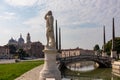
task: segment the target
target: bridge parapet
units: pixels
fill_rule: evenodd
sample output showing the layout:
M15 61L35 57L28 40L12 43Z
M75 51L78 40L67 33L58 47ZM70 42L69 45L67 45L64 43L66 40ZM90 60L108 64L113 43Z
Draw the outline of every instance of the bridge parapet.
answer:
M59 58L60 62L64 63L64 65L68 65L67 64L76 62L84 60L97 62L99 65L99 67L110 68L111 66L112 58L103 56L91 55L80 55L78 56L72 56L63 58Z

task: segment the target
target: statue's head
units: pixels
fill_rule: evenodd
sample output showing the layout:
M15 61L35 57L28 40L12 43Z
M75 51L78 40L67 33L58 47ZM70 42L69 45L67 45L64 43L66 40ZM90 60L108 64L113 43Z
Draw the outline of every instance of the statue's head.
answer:
M52 15L52 11L48 11L48 15Z

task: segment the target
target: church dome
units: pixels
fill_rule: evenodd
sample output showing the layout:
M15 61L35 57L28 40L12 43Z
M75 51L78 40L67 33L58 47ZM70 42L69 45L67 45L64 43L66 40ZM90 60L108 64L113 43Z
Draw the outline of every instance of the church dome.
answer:
M12 38L8 41L8 44L16 44L18 42Z
M21 34L19 40L18 38L18 43L24 43L24 39L23 39Z

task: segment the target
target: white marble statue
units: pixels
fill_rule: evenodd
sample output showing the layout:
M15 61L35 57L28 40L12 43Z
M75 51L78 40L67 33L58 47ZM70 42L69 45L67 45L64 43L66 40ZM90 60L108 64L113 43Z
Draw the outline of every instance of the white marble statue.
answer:
M45 58L44 59L44 64L43 68L40 72L39 80L61 80L61 74L57 66L56 62L56 58L57 52L55 42L54 33L54 29L53 24L54 20L52 14L51 10L50 12L49 10L45 16L46 24L46 30L47 44L44 50L43 50Z
M52 11L48 11L46 15L45 14L46 26L46 31L47 43L47 47L54 48L55 48L55 44L54 31L53 22L54 24L54 19L52 15Z

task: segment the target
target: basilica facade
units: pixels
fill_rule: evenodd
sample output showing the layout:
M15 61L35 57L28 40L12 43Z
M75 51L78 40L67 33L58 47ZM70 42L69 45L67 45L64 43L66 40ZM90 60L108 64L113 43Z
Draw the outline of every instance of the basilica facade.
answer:
M26 42L20 33L20 36L18 40L16 40L12 38L9 40L7 45L13 45L18 49L16 50L21 49L22 49L27 53L25 54L29 55L29 57L36 58L40 58L44 57L44 54L42 50L44 49L44 45L40 42L39 41L33 42L31 41L31 37L29 32L26 37Z

